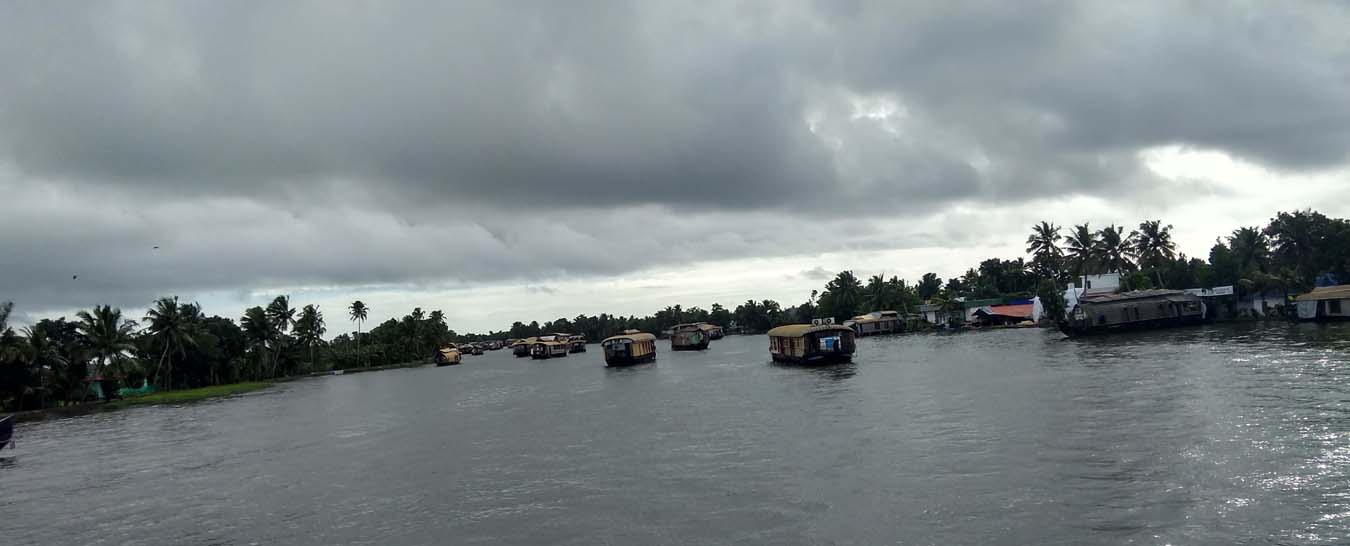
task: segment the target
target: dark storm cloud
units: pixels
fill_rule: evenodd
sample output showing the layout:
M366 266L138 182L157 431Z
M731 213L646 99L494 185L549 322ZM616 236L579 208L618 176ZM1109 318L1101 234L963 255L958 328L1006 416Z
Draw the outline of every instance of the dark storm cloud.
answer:
M1140 163L1140 150L1171 145L1218 149L1263 164L1299 170L1343 164L1350 146L1350 78L1346 7L1330 3L821 2L756 4L705 2L97 3L10 2L0 12L0 188L9 198L0 203L1 288L34 305L87 305L98 299L140 303L167 290L221 290L260 286L470 283L595 275L715 258L819 252L840 247L915 244L881 232L871 220L930 216L956 206L1003 206L1057 195L1093 195L1138 202L1174 199Z

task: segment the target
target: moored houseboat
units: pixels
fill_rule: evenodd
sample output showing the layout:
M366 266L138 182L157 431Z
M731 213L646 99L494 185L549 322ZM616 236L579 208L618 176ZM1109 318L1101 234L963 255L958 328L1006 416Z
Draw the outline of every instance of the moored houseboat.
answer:
M704 330L710 340L716 340L721 339L726 336L723 327L713 324L704 322L706 323L700 323L700 327Z
M780 326L769 330L770 350L773 361L798 364L824 364L850 361L855 350L855 331L851 328L841 325L829 324L795 324Z
M569 336L563 335L555 335L551 334L537 337L530 350L530 356L534 359L547 359L557 357L567 357L570 346Z
M533 337L529 337L518 340L515 340L511 346L514 357L525 357L531 355L531 349L537 338Z
M12 443L14 420L13 414L9 416L0 417L0 450L4 449L4 448Z
M1167 290L1153 289L1107 294L1087 295L1079 298L1077 302L1058 323L1060 330L1070 336L1075 336L1108 333L1128 330L1151 329L1200 324L1206 320L1206 308L1200 297L1177 290Z
M1298 319L1308 321L1341 321L1350 320L1350 285L1317 287L1309 293L1298 296L1295 300Z
M462 354L456 344L450 344L438 350L434 357L434 361L437 367L456 365L462 363Z
M677 324L671 328L671 350L676 351L703 350L708 348L710 341L710 337L707 332L703 329L700 323Z
M871 313L857 316L844 322L845 326L852 328L858 336L882 335L900 333L904 331L904 324L897 311L876 311Z
M622 366L645 363L654 361L656 357L655 335L634 330L627 330L621 334L607 338L601 342L606 366Z
M586 337L583 335L572 335L569 339L569 353L579 353L586 352Z

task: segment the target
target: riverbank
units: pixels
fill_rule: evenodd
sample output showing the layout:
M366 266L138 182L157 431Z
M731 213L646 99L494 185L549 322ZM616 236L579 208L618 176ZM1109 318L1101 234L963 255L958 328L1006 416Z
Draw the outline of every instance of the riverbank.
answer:
M190 389L155 393L143 396L132 397L106 402L80 404L20 412L14 415L18 422L39 421L51 418L71 417L106 411L111 411L138 406L189 403L241 394L256 391L272 386L275 382L247 382Z

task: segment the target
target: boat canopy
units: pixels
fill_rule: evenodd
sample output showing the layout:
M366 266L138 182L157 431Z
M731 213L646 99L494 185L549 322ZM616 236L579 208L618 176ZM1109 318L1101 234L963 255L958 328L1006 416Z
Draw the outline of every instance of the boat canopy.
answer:
M847 326L826 324L822 325L800 324L794 324L776 327L768 331L767 335L771 337L802 337L808 334L833 331L848 332L852 333L854 331Z
M1299 302L1308 301L1334 300L1341 299L1350 299L1350 285L1338 285L1334 286L1318 287L1306 294L1299 295L1295 300Z
M1107 303L1156 298L1176 302L1183 302L1200 301L1200 297L1178 290L1154 289L1116 293L1089 295L1079 299L1083 303Z
M645 333L633 330L626 330L624 334L617 335L605 339L602 343L607 344L613 341L622 340L627 340L635 342L650 341L655 341L656 337L653 334Z

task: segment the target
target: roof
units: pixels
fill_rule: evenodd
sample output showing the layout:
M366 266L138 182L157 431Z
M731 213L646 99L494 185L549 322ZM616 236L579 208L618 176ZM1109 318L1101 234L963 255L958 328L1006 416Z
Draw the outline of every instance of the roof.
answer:
M1095 295L1090 295L1080 298L1080 301L1087 303L1101 303L1156 298L1166 299L1170 301L1199 301L1199 297L1191 295L1179 290L1151 289L1149 290L1139 290L1127 292Z
M538 339L535 337L529 337L523 338L518 340L512 344L513 346L518 345L526 345L534 343Z
M767 335L774 337L801 337L807 334L825 331L841 331L852 332L852 329L842 325L829 325L794 324L776 327L768 331Z
M619 340L626 339L634 341L653 341L657 338L652 334L640 332L633 330L626 330L624 334L609 337L601 342L604 343L614 340Z
M680 329L702 329L704 323L683 323L681 324L676 324L670 328L672 331Z
M1350 299L1350 285L1338 285L1336 286L1331 286L1314 288L1310 293L1299 295L1295 301L1313 301L1339 299Z
M851 319L851 321L856 323L865 322L874 322L884 320L899 320L898 312L894 311L880 311L872 313L856 316Z
M446 347L439 350L440 354L448 354L454 352L456 353L459 352L457 348L453 347Z
M699 323L699 326L702 330L709 331L723 328L720 326L709 323L703 322L705 323Z
M975 313L983 313L988 315L1005 316L1009 317L1030 319L1034 311L1034 304L1016 304L1012 305L998 305L983 307Z

